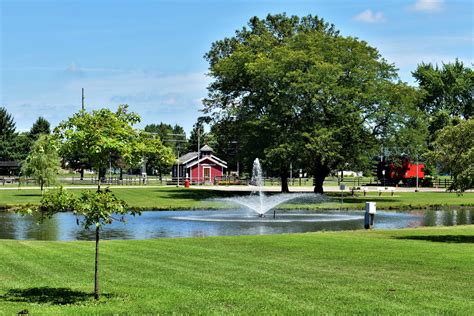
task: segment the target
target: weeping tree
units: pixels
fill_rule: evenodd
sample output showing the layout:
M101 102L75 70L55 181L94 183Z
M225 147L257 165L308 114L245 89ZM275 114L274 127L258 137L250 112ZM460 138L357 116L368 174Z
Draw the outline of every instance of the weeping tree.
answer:
M52 136L43 134L39 136L39 137L33 145L29 154L25 160L23 161L21 170L23 175L33 177L36 183L39 185L43 194L44 185L49 186L56 184L61 162L58 153L58 143Z
M290 163L296 159L312 173L316 182L315 193L323 193L322 184L331 171L342 166L355 168L368 161L367 156L372 154L378 143L380 126L392 124L383 113L390 113L396 108L402 109L408 104L392 96L410 87L398 81L395 67L384 60L376 49L356 38L342 36L334 26L315 16L297 17L278 14L261 19L257 17L250 19L248 26L236 31L235 36L214 42L205 57L209 63L209 75L213 80L208 88L208 96L204 103L207 112L218 122L232 119L238 127L236 135L241 143L254 144L241 146L244 155L263 158L265 163L279 173L282 180L282 191L288 191L287 180Z

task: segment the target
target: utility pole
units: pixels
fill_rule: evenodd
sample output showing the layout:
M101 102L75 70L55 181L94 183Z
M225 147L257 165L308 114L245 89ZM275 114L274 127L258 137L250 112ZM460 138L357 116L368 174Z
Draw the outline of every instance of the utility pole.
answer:
M177 150L177 158L178 156L177 163L177 185L175 186L179 187L180 179L180 174L179 176L180 170L180 165L179 158L180 154L179 150L180 148L178 143Z
M84 93L84 88L82 88L82 111L86 110L85 109L84 100L85 100Z
M198 161L197 165L198 171L198 185L200 185L200 154L200 131L201 127L202 126L198 125L198 129L197 133L198 137Z
M177 143L176 150L177 148L177 170L176 168L177 174L177 186L179 186L180 180L180 164L179 160L180 154L180 143L182 143L186 142L186 135L184 134L180 134L170 133L166 135L171 138L167 139L163 139L164 142L172 142ZM157 134L155 133L149 133L152 134Z

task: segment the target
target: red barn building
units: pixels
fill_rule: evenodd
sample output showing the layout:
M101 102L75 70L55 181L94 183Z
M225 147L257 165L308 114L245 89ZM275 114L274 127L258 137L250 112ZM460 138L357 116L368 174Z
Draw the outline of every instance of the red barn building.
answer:
M172 174L173 178L177 178L179 173L179 179L189 179L193 183L214 183L215 177L224 175L225 169L227 169L227 163L213 154L213 150L210 146L206 145L200 149L200 153L196 152L191 152L179 157L178 162L180 163L173 166Z

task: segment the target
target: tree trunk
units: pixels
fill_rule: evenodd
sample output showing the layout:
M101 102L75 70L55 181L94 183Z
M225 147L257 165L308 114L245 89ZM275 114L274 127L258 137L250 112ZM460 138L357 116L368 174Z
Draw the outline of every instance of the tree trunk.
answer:
M81 168L80 171L80 180L83 181L84 179L84 168Z
M118 179L123 180L123 168L120 168L120 178Z
M328 175L330 171L328 167L317 163L316 165L313 173L314 177L314 185L315 185L314 189L314 193L321 194L325 193L324 192L323 185L325 179Z
M43 195L43 190L44 184L43 180L40 180L40 186L41 192Z
M100 233L100 229L97 225L96 228L96 237L95 266L95 274L94 297L97 301L100 297L99 276L99 245Z
M281 170L281 176L280 174L281 180L281 192L284 193L289 193L288 180L288 174L287 170Z
M98 191L100 190L101 180L102 179L101 176L101 170L99 167L97 171L98 177Z

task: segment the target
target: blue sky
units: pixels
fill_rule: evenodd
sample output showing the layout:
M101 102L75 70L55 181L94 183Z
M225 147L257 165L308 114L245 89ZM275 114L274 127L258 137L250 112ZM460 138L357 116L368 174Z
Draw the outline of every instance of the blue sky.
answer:
M18 130L28 130L40 115L55 125L79 109L81 102L81 88L85 88L87 109L103 107L116 108L118 104L126 103L143 118L140 125L163 122L182 125L188 133L202 108L201 99L206 96L206 87L210 81L206 74L208 66L202 55L209 50L211 42L230 36L253 16L265 17L269 13L286 13L290 15L317 15L334 24L344 35L357 37L378 48L384 58L397 66L402 80L415 85L410 73L421 61L437 63L453 61L456 57L472 68L473 61L473 2L466 0L416 0L394 1L387 0L333 1L223 1L80 0L0 0L0 106L4 106L14 116Z

